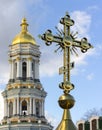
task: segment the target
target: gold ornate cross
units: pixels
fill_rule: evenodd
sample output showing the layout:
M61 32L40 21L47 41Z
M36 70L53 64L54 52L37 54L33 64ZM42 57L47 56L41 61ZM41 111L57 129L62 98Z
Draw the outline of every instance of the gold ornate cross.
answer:
M74 25L74 21L71 19L69 14L67 12L66 14L62 19L61 17L60 24L62 24L64 28L64 29L60 31L57 27L58 34L57 35L53 35L51 30L47 30L43 35L39 35L40 38L45 41L46 45L48 46L52 44L52 42L58 43L56 44L60 46L59 47L57 50L60 48L62 48L63 52L63 67L59 68L59 74L63 74L63 81L64 82L60 83L59 87L64 90L64 94L65 92L66 94L70 92L74 87L74 86L70 81L70 71L74 66L74 62L70 63L70 56L71 52L74 53L72 52L76 53L76 49L79 48L80 48L82 53L88 52L86 51L89 49L94 47L89 43L88 42L87 38L85 38L85 37L80 40L77 40L75 36L76 34L71 33L70 28L70 27Z

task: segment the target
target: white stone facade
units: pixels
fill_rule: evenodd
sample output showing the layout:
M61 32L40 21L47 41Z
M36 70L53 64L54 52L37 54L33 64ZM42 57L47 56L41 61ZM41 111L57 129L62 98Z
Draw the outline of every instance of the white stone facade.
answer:
M81 120L77 122L77 124L78 130L98 130L102 129L102 116L92 116L89 120L85 121L86 120Z
M35 44L34 45L35 41L33 41L33 43L30 42L16 43L9 46L9 53L10 73L10 78L5 90L2 93L4 100L4 117L2 120L2 125L0 125L0 130L39 130L40 127L40 130L52 130L53 128L48 122L46 118L45 117L45 108L44 110L45 102L45 98L47 94L44 90L41 83L40 84L39 73L39 69L40 55L39 46ZM23 42L25 37L25 41L29 41L29 37L31 42L33 38L26 32L28 27L26 27L28 24L24 21L22 22L25 22L20 25L23 26L23 30L20 34L21 34L21 36L25 35L22 40ZM25 25L26 28L24 28ZM14 40L17 41L17 40L18 39ZM40 120L40 124L39 122Z
M35 79L39 79L39 60L40 56L39 47L38 45L33 45L29 43L28 44L24 43L26 44L21 44L11 45L10 48L9 55L9 59L11 67L10 70L11 68L10 73L10 79L11 81L16 79L19 78L17 79L23 78L23 72L22 67L23 69L23 63L27 64L26 65L26 78Z

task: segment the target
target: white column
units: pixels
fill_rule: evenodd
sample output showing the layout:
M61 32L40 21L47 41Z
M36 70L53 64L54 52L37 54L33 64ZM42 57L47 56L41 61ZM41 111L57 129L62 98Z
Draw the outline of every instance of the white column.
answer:
M7 99L4 99L4 116L7 116L8 115L7 110L8 108L7 103Z
M17 77L21 77L21 65L20 67L21 64L19 56L17 59Z
M20 110L19 105L19 97L17 97L17 114L19 114L19 108Z
M4 99L4 118L6 115L6 99Z
M39 79L39 61L37 59L35 62L35 79Z
M15 100L14 98L13 105L13 115L15 115Z
M30 56L27 61L27 77L32 77L32 58Z
M20 60L20 77L22 77L22 60Z
M32 60L29 60L29 77L32 77Z
M30 114L32 114L32 97L30 97Z
M99 129L99 116L97 120L96 118L97 123L96 121L97 125L97 129Z
M38 102L40 103L40 116L42 116L42 101Z
M13 79L14 77L13 72L14 74L13 70L14 72L14 64L12 60L11 65L11 75L10 79Z
M45 113L44 107L45 103L44 105L44 100L42 100L42 115L45 116L45 114L44 111Z
M8 101L7 99L6 109L6 113L7 111L6 116L8 116Z
M9 101L7 104L7 114L9 118Z
M17 114L16 111L17 107L16 98L14 98L13 107L13 115Z
M42 99L40 105L41 103L41 114L39 115L43 116L43 104Z
M11 59L9 62L10 62L10 79L14 79L14 63Z
M19 111L20 115L22 115L22 102L19 103L20 107L19 105L20 109L20 113Z
M27 77L29 77L29 60L27 60Z
M33 97L33 113L35 116L35 99Z
M28 99L27 106L27 115L31 114L30 113L30 103Z
M9 60L10 66L10 79L12 79L12 60Z
M15 98L15 114L17 114L17 98Z

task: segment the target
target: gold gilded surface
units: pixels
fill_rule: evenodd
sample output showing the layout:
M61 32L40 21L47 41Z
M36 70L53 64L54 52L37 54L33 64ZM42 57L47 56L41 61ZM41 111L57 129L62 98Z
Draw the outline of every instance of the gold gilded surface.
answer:
M34 59L31 57L30 57L26 60L31 61Z
M11 65L12 61L12 60L10 59L8 60Z
M7 87L10 88L19 87L17 86L21 87L26 86L27 87L31 86L32 88L34 85L34 83L13 83L15 84L10 85L12 84L8 84Z
M14 101L13 97L12 99L8 99L8 103L13 102Z
M25 43L29 43L36 44L36 42L34 38L28 31L27 27L28 25L25 18L22 19L21 28L21 32L17 35L16 36L13 40L12 45L18 44L23 43L21 44Z
M24 100L29 101L31 99L28 97L20 97L19 99L20 101Z
M17 56L16 61L20 61L21 59L22 58L18 57Z
M93 47L88 41L86 37L85 39L85 37L80 40L78 40L76 34L77 34L76 32L74 33L71 32L71 26L75 25L74 24L74 21L71 19L69 14L67 12L66 15L62 18L60 20L60 24L62 24L63 28L63 30L59 30L56 26L57 31L58 31L57 35L53 35L51 30L48 29L43 35L39 35L40 38L46 42L44 43L48 46L52 45L53 41L54 42L57 44L58 48L55 52L57 52L60 48L63 53L63 66L58 70L60 70L60 74L63 74L63 82L61 82L59 87L64 90L64 93L70 93L71 90L74 89L74 85L70 82L70 70L74 68L74 64L75 63L71 62L71 56L69 55L73 54L78 55L77 52L77 48L80 48L81 52L83 53L87 52L90 48L94 48Z
M60 97L58 102L60 107L64 109L71 109L74 105L75 101L72 95L68 94L64 94L61 96Z
M71 62L71 58L70 55L74 53L75 55L79 55L77 53L77 48L80 48L81 52L83 53L87 52L88 49L93 48L93 47L88 41L85 37L80 40L77 39L76 34L78 33L72 33L71 30L71 26L75 25L74 24L74 21L71 19L69 14L67 12L66 15L62 18L60 20L60 24L64 25L63 26L63 30L60 30L57 26L56 28L58 32L57 35L53 35L51 30L48 29L43 35L39 35L39 37L43 40L44 40L46 45L49 46L54 42L56 43L58 47L55 52L57 52L60 48L62 52L63 50L63 65L59 70L60 73L58 74L63 74L63 83L62 81L59 85L59 88L63 89L64 94L60 97L58 103L59 101L59 105L63 110L64 108L64 111L62 119L60 123L56 129L57 130L75 130L77 129L72 121L70 114L69 108L70 110L74 105L75 100L74 100L73 96L69 94L71 90L75 89L74 88L74 85L71 83L70 78L70 70L74 68L74 64L75 63Z
M77 129L72 120L71 117L69 109L64 109L64 111L62 119L60 123L56 129L57 130L77 130Z

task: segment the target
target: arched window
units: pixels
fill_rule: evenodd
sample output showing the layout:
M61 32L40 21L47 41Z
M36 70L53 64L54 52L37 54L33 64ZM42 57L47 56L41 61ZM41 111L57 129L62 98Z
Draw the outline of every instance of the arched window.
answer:
M36 101L36 116L38 116L39 118L40 114L40 102L38 101Z
M9 116L12 116L13 114L13 103L11 101L9 104Z
M81 122L78 126L78 130L83 130L83 124Z
M98 120L94 119L92 121L92 130L97 130L97 121Z
M22 76L23 80L26 80L27 74L27 66L26 62L23 62L22 65Z
M22 101L22 111L25 116L27 112L27 103L24 99L24 101Z
M27 111L27 102L24 100L22 103L22 111Z
M14 79L16 79L17 75L17 63L15 63L14 66Z

